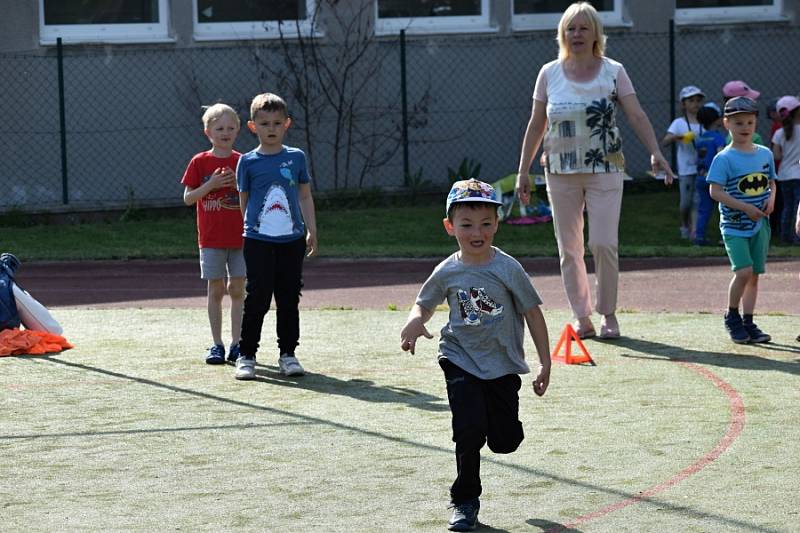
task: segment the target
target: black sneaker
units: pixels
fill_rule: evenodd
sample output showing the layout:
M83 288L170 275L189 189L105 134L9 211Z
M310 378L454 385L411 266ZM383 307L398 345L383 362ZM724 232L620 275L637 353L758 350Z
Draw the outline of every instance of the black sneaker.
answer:
M478 515L480 504L478 497L473 499L459 504L452 504L453 512L448 524L448 530L455 531L472 531L477 527L478 521Z
M741 344L745 344L750 342L751 338L744 326L742 318L739 313L731 313L729 312L725 314L724 324L725 322L725 327L734 343Z
M766 343L771 341L771 336L765 333L755 324L751 322L744 322L743 326L747 333L750 338L750 343Z
M208 364L216 365L225 363L225 349L223 345L215 345L208 349L208 352L204 361Z

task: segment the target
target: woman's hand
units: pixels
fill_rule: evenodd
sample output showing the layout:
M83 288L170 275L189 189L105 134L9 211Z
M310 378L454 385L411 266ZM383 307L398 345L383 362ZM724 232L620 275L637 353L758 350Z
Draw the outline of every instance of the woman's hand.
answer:
M517 176L515 188L516 193L522 205L528 205L530 200L530 195L531 189L529 176L525 173L519 173Z
M657 176L661 172L663 172L665 176L664 180L666 185L670 185L674 180L674 175L670 166L662 154L659 152L651 155L651 165L653 174Z

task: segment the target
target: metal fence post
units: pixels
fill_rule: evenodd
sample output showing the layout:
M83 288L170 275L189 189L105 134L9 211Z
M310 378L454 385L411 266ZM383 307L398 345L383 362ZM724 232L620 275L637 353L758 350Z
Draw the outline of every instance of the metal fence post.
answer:
M670 93L668 99L670 110L670 125L676 117L673 98L676 93L676 75L675 52L675 28L674 19L669 19L669 87ZM677 177L677 160L676 143L671 143L671 166Z
M405 31L403 28L400 32L400 50L401 72L401 95L402 117L402 134L403 158L404 186L408 187L410 175L409 164L408 135L408 121L407 98L406 58L406 50Z
M63 64L63 52L62 39L60 36L57 40L58 89L59 103L60 136L61 156L62 192L62 201L65 205L69 203L67 163L67 153L66 134L65 113L64 81Z

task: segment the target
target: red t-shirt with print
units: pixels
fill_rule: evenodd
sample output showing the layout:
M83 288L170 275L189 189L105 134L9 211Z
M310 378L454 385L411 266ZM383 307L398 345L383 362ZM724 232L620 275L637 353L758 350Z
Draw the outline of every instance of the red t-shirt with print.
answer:
M197 202L197 216L198 242L200 248L241 248L243 244L243 220L240 208L238 191L232 187L225 187L211 192ZM186 186L196 189L209 180L214 171L218 168L228 167L235 172L239 158L241 154L235 151L227 158L220 158L213 155L209 150L195 155L190 162L182 178L181 183Z

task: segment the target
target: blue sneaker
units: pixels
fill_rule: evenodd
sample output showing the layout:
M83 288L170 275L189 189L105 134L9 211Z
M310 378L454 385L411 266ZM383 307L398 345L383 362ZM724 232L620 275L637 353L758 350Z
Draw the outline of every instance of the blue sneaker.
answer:
M238 358L240 354L239 344L237 343L230 346L227 358L227 362L235 363Z
M204 361L208 364L216 365L225 363L225 349L223 345L215 345L208 349L208 352Z
M731 313L729 312L725 314L724 323L732 341L738 344L745 344L750 342L751 340L750 336L745 328L741 315L737 312Z
M452 504L453 512L448 524L448 530L455 531L472 531L477 527L478 521L478 515L480 504L478 497L459 504Z
M766 343L771 341L771 336L762 331L755 323L751 322L743 322L743 326L747 333L750 339L750 343Z

